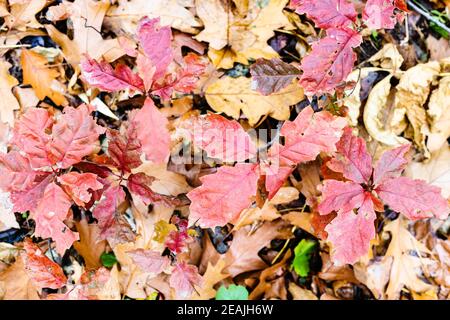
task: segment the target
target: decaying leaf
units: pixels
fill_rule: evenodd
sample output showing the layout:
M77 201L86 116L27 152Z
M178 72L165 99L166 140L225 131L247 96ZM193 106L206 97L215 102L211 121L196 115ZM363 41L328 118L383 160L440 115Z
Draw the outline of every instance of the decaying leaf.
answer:
M2 100L0 103L0 119L3 123L7 123L12 126L14 122L14 111L20 109L19 103L13 94L12 90L18 83L17 79L9 74L8 69L12 66L1 58L0 63L0 95L2 96Z

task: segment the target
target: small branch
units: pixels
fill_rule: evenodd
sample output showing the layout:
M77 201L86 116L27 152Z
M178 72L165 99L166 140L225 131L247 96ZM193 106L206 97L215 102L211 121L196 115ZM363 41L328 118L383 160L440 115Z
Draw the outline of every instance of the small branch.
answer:
M431 15L428 11L424 10L417 5L413 2L409 0L407 2L407 3L412 9L420 14L440 27L446 31L450 34L450 27L449 27L440 21L435 17Z
M29 44L20 44L16 45L0 45L0 49L11 49L25 47L31 47L31 45Z

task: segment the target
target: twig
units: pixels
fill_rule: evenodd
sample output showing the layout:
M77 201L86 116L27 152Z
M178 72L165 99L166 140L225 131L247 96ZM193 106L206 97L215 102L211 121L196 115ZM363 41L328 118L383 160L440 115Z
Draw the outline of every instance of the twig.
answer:
M428 11L424 10L417 5L413 2L409 0L407 2L407 3L413 10L417 12L443 29L449 33L450 33L450 28L445 24L440 21L430 14Z
M25 47L31 47L31 45L29 44L19 44L15 45L0 45L0 49L11 49Z

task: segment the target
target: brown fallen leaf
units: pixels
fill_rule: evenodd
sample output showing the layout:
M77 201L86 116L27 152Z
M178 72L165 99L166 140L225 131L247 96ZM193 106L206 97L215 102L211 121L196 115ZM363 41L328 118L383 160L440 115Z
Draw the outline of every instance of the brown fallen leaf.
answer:
M69 12L73 27L73 39L70 39L66 34L62 33L52 25L46 23L45 27L49 35L61 48L65 58L72 66L75 70L79 70L79 64L83 54L88 54L91 58L98 59L103 58L109 62L116 60L125 54L124 50L121 48L117 39L104 39L99 31L101 30L104 17L110 5L110 1L76 0L73 3L69 2L64 2Z
M426 38L426 44L428 49L430 53L430 59L433 60L438 61L442 59L446 58L450 56L450 45L449 40L444 38L436 39L434 36L430 35Z
M14 120L14 111L20 109L20 105L15 97L12 92L12 90L15 86L19 84L16 78L9 74L8 70L12 65L2 59L0 59L0 95L2 98L0 102L0 122L7 123L11 126L13 126Z
M38 98L42 100L46 97L50 98L56 105L66 105L67 101L63 94L64 94L61 89L61 85L56 78L59 76L58 71L50 68L47 64L47 60L42 56L30 50L23 49L21 56L21 63L23 70L23 84L30 84L33 88Z
M87 219L83 219L78 222L75 222L76 227L80 237L79 241L74 242L74 247L83 258L87 269L96 269L102 266L101 262L100 257L105 250L107 245L106 240L100 240L100 230L97 224L88 224Z
M382 260L370 260L367 264L360 262L354 265L354 269L355 277L369 288L376 299L383 299L385 287L388 282L390 277L390 273L392 262L392 256Z
M432 262L427 258L423 257L423 253L429 253L429 251L423 244L416 240L406 228L406 220L400 216L399 218L391 222L384 227L384 231L390 232L391 237L391 241L383 260L393 259L390 272L389 283L384 293L386 298L390 300L399 298L401 290L405 287L417 293L421 293L429 290L433 287L419 278L420 270ZM417 255L411 255L411 252L415 252Z
M430 134L428 135L427 146L431 153L440 149L442 145L447 144L447 140L450 136L450 76L442 78L439 83L439 87L432 92L429 102L427 113L430 119Z
M291 294L293 298L293 300L318 300L318 298L312 291L305 289L304 289L292 282L290 282L289 285L288 289Z
M222 271L225 267L225 260L221 259L214 265L209 262L206 271L202 277L202 283L201 287L196 286L196 289L190 299L197 300L208 300L215 297L217 290L213 287L221 281L229 277L230 276Z
M278 120L288 120L290 112L289 107L297 103L302 100L304 96L302 88L295 82L284 89L272 95L265 96L251 89L251 79L244 77L235 78L229 77L224 77L209 85L205 93L206 98L210 106L217 112L222 112L235 119L239 119L241 111L248 118L250 126L254 126L259 121L261 117L268 115Z
M38 293L38 289L33 283L25 270L25 266L21 257L19 257L11 266L4 271L0 273L0 287L3 287L3 295L2 299L7 300L40 300L40 297Z
M40 23L36 20L36 14L46 6L47 0L24 0L22 1L10 1L10 15L6 16L5 22L9 29L16 29L24 31L27 28L38 28L42 27Z
M283 231L284 223L280 221L274 222L266 222L253 233L249 234L251 228L248 226L236 231L233 235L233 241L229 249L225 255L226 267L224 270L233 277L245 272L262 269L267 265L259 256L258 253L263 247L268 246L273 239L286 237L286 233Z

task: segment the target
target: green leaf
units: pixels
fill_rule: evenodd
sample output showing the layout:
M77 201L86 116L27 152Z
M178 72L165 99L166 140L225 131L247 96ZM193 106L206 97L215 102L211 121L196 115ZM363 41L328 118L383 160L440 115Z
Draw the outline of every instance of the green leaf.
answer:
M310 258L316 244L316 241L303 239L294 249L295 257L292 263L294 270L299 276L304 277L308 276L310 270L309 263Z
M232 284L227 288L223 285L219 288L216 294L216 300L248 300L249 293L248 292L246 288L240 285L236 285Z
M117 260L113 252L107 253L108 252L103 252L100 258L103 265L104 266L108 268L112 268L117 262Z

